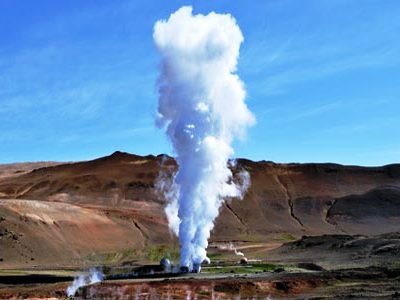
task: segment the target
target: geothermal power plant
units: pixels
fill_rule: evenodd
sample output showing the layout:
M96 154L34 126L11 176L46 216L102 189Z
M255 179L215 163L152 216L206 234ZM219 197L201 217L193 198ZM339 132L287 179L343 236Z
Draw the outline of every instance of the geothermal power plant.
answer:
M397 98L399 6L395 1L365 1L362 6L356 1L237 1L197 1L196 6L150 1L91 1L17 3L6 1L0 4L2 48L0 54L0 126L1 160L6 163L0 165L0 299L192 299L197 300L258 299L400 299L400 163L392 163L400 146L396 144L399 104ZM334 160L352 165L325 162Z
M168 218L170 229L178 236L180 247L180 267L173 267L166 257L161 260L161 269L153 267L136 270L133 277L166 277L190 273L200 273L202 265L211 263L206 251L210 234L223 202L227 197L242 199L250 183L249 173L243 169L234 177L229 167L234 151L231 145L233 140L245 134L246 128L254 123L254 117L245 104L245 92L243 83L235 72L243 35L234 18L228 14L193 15L191 6L187 6L179 9L166 20L158 20L154 26L153 38L161 58L160 75L158 81L159 98L156 124L165 131L173 147L178 167L177 171L168 179L161 174L159 184L168 203L165 209ZM95 283L101 281L103 276L91 271L89 275L77 278L67 292L69 296L73 296L77 288L87 283ZM132 277L131 274L119 274L108 278Z

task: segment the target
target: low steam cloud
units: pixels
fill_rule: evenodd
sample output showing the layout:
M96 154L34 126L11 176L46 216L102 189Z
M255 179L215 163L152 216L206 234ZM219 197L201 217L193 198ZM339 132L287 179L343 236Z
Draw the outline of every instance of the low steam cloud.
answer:
M81 274L77 277L74 280L71 285L67 288L66 292L68 297L73 297L78 289L84 286L102 281L104 277L104 275L101 271L94 268L90 269L88 274Z
M230 143L236 138L244 136L246 128L254 122L254 118L244 102L245 94L244 85L235 72L243 36L234 18L228 14L219 14L212 12L207 15L192 15L192 7L182 7L170 16L168 20L157 21L154 27L153 37L161 57L161 72L158 83L159 97L157 124L164 129L173 146L179 168L171 182L167 182L166 197L170 201L166 211L172 229L179 237L181 252L180 265L199 272L201 263L207 259L206 252L209 237L220 208L226 196L241 198L249 185L249 174L244 171L234 178L228 164L229 159L234 153Z

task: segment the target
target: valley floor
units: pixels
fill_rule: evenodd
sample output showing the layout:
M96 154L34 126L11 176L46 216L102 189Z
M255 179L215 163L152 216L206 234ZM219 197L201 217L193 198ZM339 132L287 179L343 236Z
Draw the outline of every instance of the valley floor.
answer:
M76 299L400 299L400 269L371 267L324 271L309 271L305 270L299 271L264 272L249 274L220 273L216 274L208 273L192 274L171 278L143 279L108 280L79 289L76 295ZM60 278L61 282L52 283L20 284L11 285L7 284L0 284L0 299L26 299L30 298L43 299L49 298L66 299L65 291L69 283L65 278Z

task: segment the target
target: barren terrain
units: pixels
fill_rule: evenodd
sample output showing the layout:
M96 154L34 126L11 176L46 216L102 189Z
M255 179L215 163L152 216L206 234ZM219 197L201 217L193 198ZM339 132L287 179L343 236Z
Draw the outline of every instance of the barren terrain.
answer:
M77 270L100 265L116 268L120 266L134 266L157 262L163 255L177 260L178 245L175 237L170 233L164 212L165 200L155 187L161 169L167 177L176 169L175 160L166 156L139 156L118 151L109 156L90 161L71 163L37 163L0 165L0 271L8 276L14 271L23 274L60 272L69 276ZM298 279L314 276L315 284L304 283L305 290L316 291L326 283L332 284L331 276L334 269L367 268L375 266L395 269L399 267L400 239L396 232L400 232L400 164L377 167L344 166L333 164L279 164L263 161L255 162L239 158L233 173L245 168L251 175L251 186L243 200L230 199L223 206L210 240L209 253L214 262L230 261L234 264L239 258L226 248L231 242L250 259L288 264L314 263L325 268L317 275L308 275L301 270ZM65 288L63 283L41 285L43 295L61 296L55 292ZM0 296L10 295L15 288L0 282ZM260 279L265 286L270 287L274 279L266 275ZM32 287L18 287L28 293L23 296L39 295L40 291L29 293ZM280 297L281 292L275 292L271 289L264 294ZM278 275L284 278L293 278L291 271ZM100 294L109 283L100 284Z

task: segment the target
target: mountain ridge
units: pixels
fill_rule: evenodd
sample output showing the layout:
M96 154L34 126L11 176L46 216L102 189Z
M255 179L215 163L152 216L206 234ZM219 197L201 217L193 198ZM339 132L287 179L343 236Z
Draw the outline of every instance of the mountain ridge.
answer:
M169 231L164 210L166 202L156 188L156 182L159 178L160 169L167 178L176 170L176 160L166 155L151 155L143 156L117 151L112 154L89 161L62 163L49 166L32 165L32 169L0 178L0 214L4 220L0 224L0 232L4 232L0 243L1 249L8 249L0 266L27 265L38 263L51 264L56 263L40 255L41 243L56 252L59 261L74 259L80 263L92 253L125 251L129 249L143 253L150 247L161 245L176 245L176 239ZM209 242L234 241L258 244L278 244L284 242L285 237L298 238L305 235L342 234L372 235L400 231L400 164L392 164L380 167L348 166L330 163L282 164L265 161L257 162L246 159L238 159L232 170L234 174L243 169L250 173L251 185L243 200L228 199L222 206ZM27 202L47 204L44 213ZM36 256L32 260L20 261L27 255L28 247ZM50 240L51 236L69 236L64 240ZM94 239L91 246L81 246L88 239ZM68 215L68 211L75 211L76 219ZM104 232L117 232L104 237ZM67 252L62 255L58 253L61 249ZM30 229L37 225L35 233ZM64 203L60 208L57 203Z

